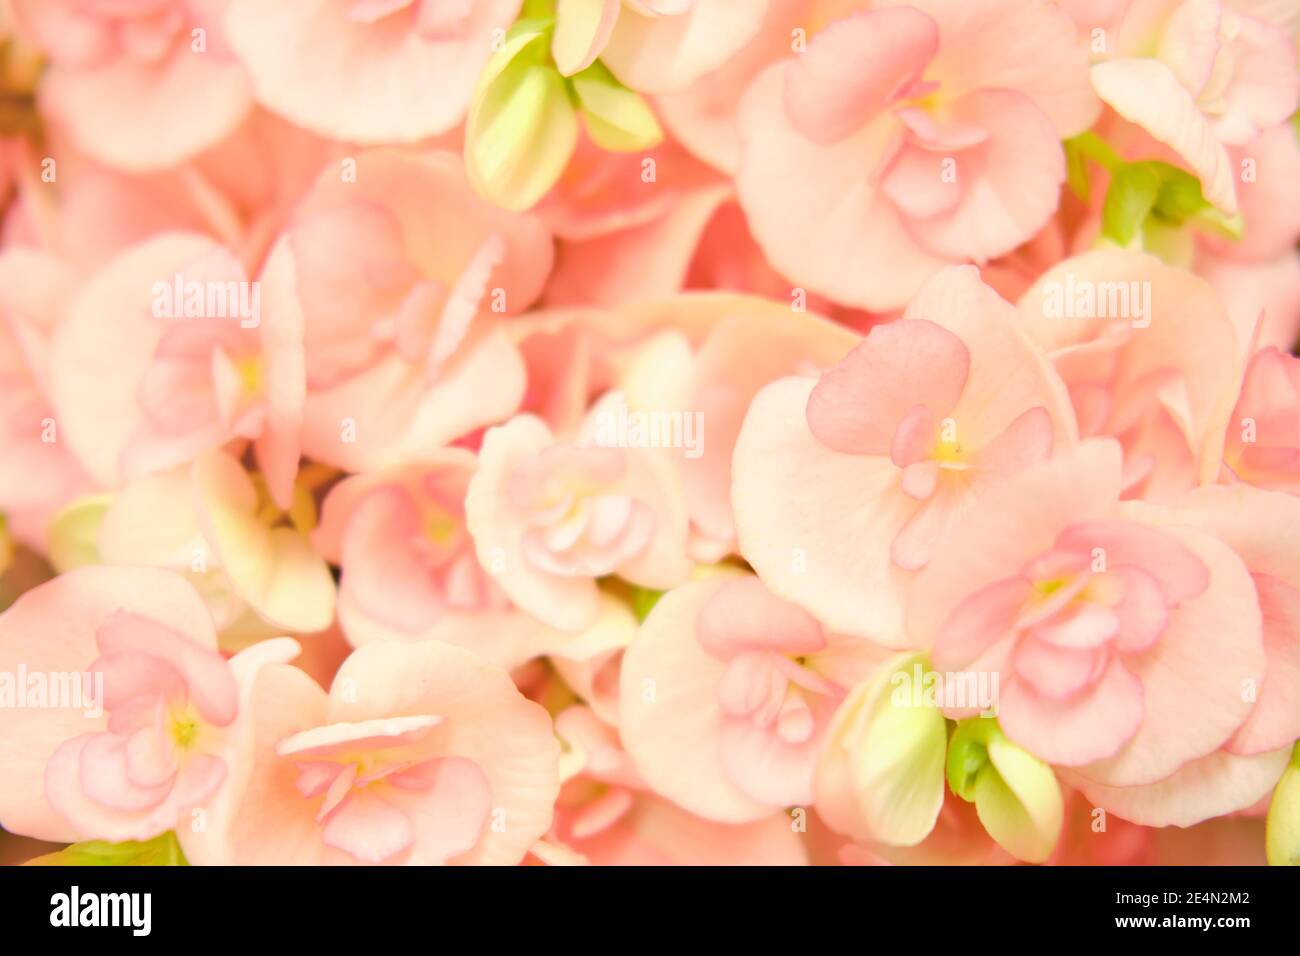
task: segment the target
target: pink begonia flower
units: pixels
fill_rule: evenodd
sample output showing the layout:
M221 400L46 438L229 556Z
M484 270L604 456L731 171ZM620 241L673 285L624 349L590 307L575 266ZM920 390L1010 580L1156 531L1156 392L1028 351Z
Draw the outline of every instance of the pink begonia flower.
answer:
M584 863L601 866L628 865L726 866L753 865L804 865L808 858L790 817L776 811L754 822L732 825L718 823L693 815L647 786L620 745L618 732L588 708L577 704L556 715L554 728L564 747L560 765L562 786L556 808L555 825L544 846L534 847L534 854L546 862L559 862L552 848L558 846L572 851Z
M920 648L928 648L934 671L998 673L998 720L1007 737L1042 760L1071 770L1065 779L1108 808L1107 795L1156 783L1222 748L1246 722L1256 704L1246 689L1259 686L1267 671L1259 598L1246 565L1229 546L1211 534L1182 524L1159 524L1145 517L1140 502L1121 508L1122 454L1117 442L1088 440L987 490L953 530L945 548L911 584L907 605L907 634ZM1172 816L1180 812L1176 799L1161 809Z
M1187 763L1167 779L1142 787L1099 787L1084 779L1079 785L1085 794L1128 819L1147 824L1185 826L1253 806L1270 793L1291 757L1293 743L1300 735L1300 720L1289 697L1300 675L1300 564L1290 546L1295 521L1300 520L1300 501L1294 497L1241 485L1200 488L1165 509L1138 502L1128 505L1129 514L1157 526L1184 526L1211 533L1235 550L1252 576L1261 614L1266 668L1261 682L1242 686L1239 693L1256 704L1245 721L1219 751Z
M339 609L345 631L351 619L369 619L382 628L398 633L418 636L449 616L486 614L509 609L509 602L494 581L479 564L464 520L464 495L476 467L475 455L463 449L450 448L432 454L425 460L389 472L350 476L334 486L323 501L321 523L312 535L312 544L327 560L341 567Z
M0 670L12 675L26 673L29 691L39 677L49 694L38 704L0 709L0 770L6 782L0 794L0 822L10 831L48 840L146 840L173 828L185 844L194 811L210 812L242 759L238 742L247 721L240 721L254 677L263 665L291 661L299 648L293 640L281 639L263 643L228 662L216 650L216 635L204 603L178 574L154 569L94 567L74 570L24 594L0 619Z
M1125 493L1127 497L1168 498L1194 487L1221 431L1220 410L1235 385L1240 344L1231 317L1202 279L1141 252L1108 249L1065 260L1041 276L1018 304L1021 328L1050 354L1058 372L1067 384L1083 437L1106 435L1118 438L1125 450Z
M312 544L326 560L341 567L338 606L340 624L353 647L376 641L413 641L435 639L465 647L482 658L508 669L545 654L559 655L572 666L623 648L634 636L637 622L629 610L614 598L603 598L599 615L591 628L576 635L550 629L512 605L497 582L479 563L465 520L464 496L478 463L471 451L448 447L418 462L390 471L351 476L336 484L324 499L320 524L312 534Z
M599 58L625 86L646 93L674 92L686 88L700 76L722 65L754 37L762 22L769 0L558 0L552 54L561 73L567 76L583 70Z
M1223 461L1225 478L1292 494L1300 494L1300 359L1269 346L1256 352L1247 365L1239 396L1227 425Z
M15 246L0 256L0 509L5 515L10 531L40 553L46 550L46 530L53 515L77 496L93 490L94 484L59 437L59 426L49 400L49 342L76 277L54 258Z
M509 213L477 198L467 185L458 157L441 151L417 156L379 149L326 170L296 212L291 226L272 250L261 280L265 297L296 316L304 331L307 393L302 441L304 455L349 471L368 471L401 464L512 414L524 391L524 369L517 351L496 320L523 311L539 295L552 259L550 235L534 216Z
M557 792L559 749L547 712L521 695L506 672L465 650L438 641L381 643L359 648L343 663L328 694L295 667L268 667L258 678L250 705L257 721L248 774L239 782L237 807L225 829L211 830L204 846L187 852L194 863L275 864L517 864L550 827Z
M751 398L765 385L788 374L814 374L836 363L857 341L855 334L819 316L755 297L715 294L668 297L616 309L571 314L571 338L541 337L525 353L531 371L560 351L572 362L586 350L586 368L567 370L564 384L582 389L585 379L595 375L601 386L620 391L629 415L682 415L681 447L665 447L660 456L681 475L692 524L691 554L709 564L734 549L735 530L731 512L731 463L735 442ZM572 410L547 421L563 429L573 421ZM633 331L641 325L659 330L640 334ZM620 340L610 340L605 333L617 334Z
M760 390L744 420L733 460L732 499L741 552L771 589L813 613L831 631L862 636L892 647L908 646L901 619L903 585L944 544L948 529L980 491L1075 440L1075 425L1065 388L1047 359L1016 327L1015 310L980 282L973 266L947 268L928 282L899 321L875 327L843 361L817 379L791 376Z
M725 823L750 822L790 805L809 806L813 801L813 772L831 716L845 692L866 674L881 652L860 639L830 634L811 615L771 594L757 578L748 576L692 582L663 596L651 612L623 659L619 719L621 738L639 773L657 792L699 816Z
M981 262L1007 252L1035 234L1056 208L1066 166L1059 140L1089 127L1098 108L1087 82L1086 59L1069 18L1049 2L997 0L972 7L961 0L926 0L910 5L875 9L835 21L811 38L806 52L765 69L746 93L740 108L741 157L737 172L737 190L754 234L775 268L802 285L843 303L879 310L903 306L929 275L947 263Z
M480 72L519 11L522 0L302 0L269 6L259 0L230 0L226 24L230 43L249 73L259 102L292 122L332 139L371 144L415 142L446 131L461 122Z
M133 171L153 171L175 166L221 141L243 120L252 105L252 89L245 72L225 45L223 18L228 0L137 0L125 3L100 0L13 0L16 28L49 56L52 67L39 88L41 114L73 138L79 148L109 164Z
M88 473L102 486L114 488L131 478L165 470L234 440L250 440L276 500L287 506L298 464L300 430L305 396L301 315L264 293L230 252L202 235L165 232L125 251L93 276L73 299L54 333L50 357L50 396L64 440Z
M553 628L582 631L596 622L600 605L597 578L615 574L636 585L663 590L684 581L692 566L685 553L689 520L678 474L652 449L597 446L592 435L578 441L558 441L542 421L531 415L521 415L487 432L465 502L465 513L479 560L514 604Z
M654 101L658 116L675 139L695 156L722 172L733 175L739 162L740 140L737 125L737 107L744 93L756 76L773 63L786 58L819 27L833 20L850 14L863 6L861 0L770 0L756 35L719 67L700 77L683 90L658 95Z
M192 464L130 482L115 495L100 524L97 541L99 557L107 564L160 566L183 573L204 597L223 636L251 629L254 634L283 629L298 633L323 631L334 619L335 587L325 560L313 550L303 527L314 514L314 507L301 488L287 514L272 502L263 480L260 487L232 456L219 450L199 453Z
M1285 121L1295 111L1300 87L1294 44L1283 27L1267 19L1268 12L1257 5L1221 0L1131 0L1112 22L1091 24L1106 36L1105 60L1091 67L1092 84L1099 97L1118 113L1170 147L1199 177L1205 197L1229 215L1238 211L1237 170L1226 147L1246 144L1262 131Z

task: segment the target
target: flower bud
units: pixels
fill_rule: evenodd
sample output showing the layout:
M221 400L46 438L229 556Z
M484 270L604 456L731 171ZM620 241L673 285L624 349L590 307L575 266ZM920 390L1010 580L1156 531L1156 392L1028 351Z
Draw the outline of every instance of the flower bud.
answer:
M1300 866L1300 744L1296 745L1290 762L1274 790L1267 817L1265 843L1268 864L1275 866Z
M843 700L833 719L814 780L818 814L834 829L860 841L870 841L909 847L922 841L933 828L944 800L945 718L936 707L919 702L920 696L899 692L899 679L906 681L923 668L923 655L905 654L889 659L870 679L857 687Z
M1059 837L1063 820L1063 799L1059 784L1051 767L1007 739L994 719L978 717L960 722L949 744L946 777L953 792L966 801L975 803L978 816L986 831L1007 852L1025 862L1042 863L1051 855Z
M501 50L489 60L471 101L465 127L464 156L469 181L481 196L508 209L522 211L535 205L559 179L575 148L578 134L577 116L567 84L548 57L552 20L521 20L512 27Z

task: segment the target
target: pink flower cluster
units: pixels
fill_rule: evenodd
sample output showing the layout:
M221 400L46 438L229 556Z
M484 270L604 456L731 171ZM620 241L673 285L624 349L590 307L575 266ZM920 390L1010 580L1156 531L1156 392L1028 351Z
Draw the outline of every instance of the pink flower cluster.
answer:
M995 864L1300 863L1300 335L1300 3L1243 0L6 0L0 12L0 861L79 861L89 840L103 859L124 861L166 843L192 864Z

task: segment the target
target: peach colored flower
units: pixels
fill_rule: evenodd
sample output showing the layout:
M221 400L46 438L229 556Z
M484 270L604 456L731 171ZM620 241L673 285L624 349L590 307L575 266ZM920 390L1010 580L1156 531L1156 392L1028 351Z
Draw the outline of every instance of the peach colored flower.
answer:
M638 771L656 791L701 817L726 823L754 822L783 807L813 805L813 772L832 714L848 689L861 679L881 653L860 640L830 634L808 613L772 595L756 577L725 577L684 585L661 598L623 658L619 726L623 742Z
M456 156L441 151L416 156L380 149L326 170L296 211L293 221L272 250L261 279L264 297L303 327L307 392L302 435L304 454L347 470L366 470L399 464L512 414L523 394L523 368L517 351L498 325L501 316L521 312L537 297L551 262L550 236L534 217L505 212L473 196Z
M775 267L795 281L840 302L878 310L903 306L926 278L946 263L981 262L1010 251L1035 233L1054 211L1066 170L1059 139L1089 127L1098 108L1086 81L1086 59L1069 18L1050 3L982 3L974 10L956 0L927 0L911 5L876 8L834 21L812 37L806 52L767 68L746 92L739 114L741 153L735 181L754 235Z
M297 467L304 392L300 316L263 300L259 284L250 281L240 262L227 250L201 235L165 232L127 250L95 274L72 299L55 328L50 348L50 397L69 448L89 474L102 486L114 488L129 478L157 472L191 460L196 454L237 440L250 441L278 500L287 504Z
M1063 384L1046 359L1017 328L1013 309L979 281L973 266L947 269L928 282L900 320L875 327L848 356L818 379L789 376L759 391L744 419L732 464L732 500L741 553L773 591L812 612L830 631L859 635L893 647L908 646L901 619L902 592L907 580L946 544L947 531L984 488L1000 484L1017 471L1074 442L1075 425Z
M73 138L78 147L106 163L135 172L170 168L217 144L237 127L252 106L251 84L225 44L223 19L228 0L136 0L124 3L72 0L13 0L15 27L50 58L52 66L40 89L41 112Z
M941 554L911 583L907 609L908 635L920 647L929 648L932 666L939 672L974 671L999 673L998 722L1010 739L1044 761L1069 769L1065 779L1105 806L1139 788L1157 783L1219 750L1240 730L1256 707L1243 682L1258 686L1267 670L1260 601L1246 565L1231 548L1209 532L1149 518L1144 504L1117 506L1122 484L1120 447L1111 440L1089 440L990 489L964 517ZM1180 813L1176 799L1163 812Z
M1242 347L1227 311L1202 279L1143 253L1106 249L1067 259L1043 274L1017 305L1022 329L1047 351L1069 389L1082 437L1108 435L1119 439L1125 450L1125 497L1170 498L1196 485L1204 468L1217 464L1214 447L1221 434L1223 408L1237 382L1237 357Z
M505 672L462 649L436 641L373 644L355 651L341 666L328 694L295 667L270 667L258 678L250 706L258 718L247 775L241 780L239 804L226 829L212 833L193 861L200 863L271 864L516 864L550 827L557 792L559 747L544 709L522 697Z
M580 631L595 623L599 608L598 578L615 574L635 584L660 589L682 582L691 569L685 550L689 522L678 476L653 450L599 446L589 437L578 442L557 441L543 422L527 414L488 431L480 454L479 469L471 481L465 500L466 517L479 559L514 604L556 629Z
M239 720L252 680L262 666L296 657L297 645L290 639L268 642L227 663L216 650L216 635L204 604L179 575L151 568L93 568L77 569L25 594L0 620L0 669L10 676L23 673L43 678L51 694L39 703L0 708L0 765L7 783L0 797L0 816L6 829L48 840L145 840L176 828L184 841L192 810L210 808L236 771L241 758L237 742L244 725ZM81 693L67 699L53 693L70 679Z

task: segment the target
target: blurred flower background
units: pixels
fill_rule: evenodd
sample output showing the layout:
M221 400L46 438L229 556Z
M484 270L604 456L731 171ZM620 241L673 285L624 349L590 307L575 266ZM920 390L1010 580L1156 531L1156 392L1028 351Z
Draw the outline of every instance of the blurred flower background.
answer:
M0 863L135 865L305 863L704 865L1295 864L1300 861L1300 260L1300 0L3 0L0 25Z

